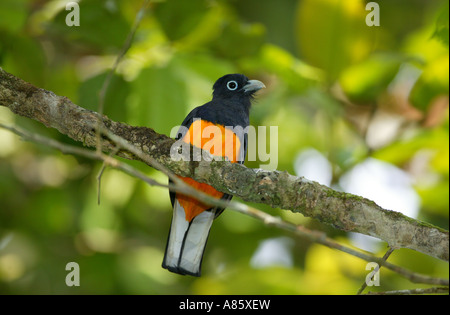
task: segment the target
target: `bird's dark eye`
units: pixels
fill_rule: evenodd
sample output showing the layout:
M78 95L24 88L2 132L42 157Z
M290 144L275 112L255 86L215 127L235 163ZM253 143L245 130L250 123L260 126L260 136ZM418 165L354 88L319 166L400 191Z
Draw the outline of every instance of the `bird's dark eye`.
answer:
M227 86L228 89L232 91L236 90L238 87L238 83L236 81L232 80L233 81L228 81Z

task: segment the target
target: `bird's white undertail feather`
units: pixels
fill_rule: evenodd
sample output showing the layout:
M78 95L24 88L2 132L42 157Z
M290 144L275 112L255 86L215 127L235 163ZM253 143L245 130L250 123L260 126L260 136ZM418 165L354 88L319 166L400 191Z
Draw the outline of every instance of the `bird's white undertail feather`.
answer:
M175 272L200 276L201 263L204 250L211 226L215 216L215 211L205 211L196 216L190 223L185 219L185 212L183 208L175 198L173 215L169 238L163 263L163 267Z
M163 265L166 265L167 267L178 268L178 260L184 237L185 234L189 226L189 222L185 220L185 215L184 210L179 203L177 199L175 199L173 214L169 237L167 244L166 253L164 258Z

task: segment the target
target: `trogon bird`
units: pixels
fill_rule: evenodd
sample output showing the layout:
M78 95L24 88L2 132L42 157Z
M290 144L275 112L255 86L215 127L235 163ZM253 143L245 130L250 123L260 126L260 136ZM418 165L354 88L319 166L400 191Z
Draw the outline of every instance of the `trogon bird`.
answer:
M247 150L247 132L236 132L249 126L249 112L254 93L265 86L262 82L255 80L250 80L243 74L228 74L218 79L213 86L213 97L211 101L192 110L184 120L177 134L176 140L180 140L207 151L211 154L234 163L244 163ZM209 206L191 197L170 191L170 197L173 209L173 216L162 266L172 272L184 275L200 276L202 259L212 222L223 212L223 208ZM233 196L218 191L208 184L198 182L188 177L179 177L186 183L218 199L230 200Z

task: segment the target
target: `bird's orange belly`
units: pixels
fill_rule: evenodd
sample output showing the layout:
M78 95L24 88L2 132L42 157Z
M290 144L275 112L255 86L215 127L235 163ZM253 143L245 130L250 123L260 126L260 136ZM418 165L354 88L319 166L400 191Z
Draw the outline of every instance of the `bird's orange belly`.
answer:
M238 137L229 129L221 125L216 125L207 121L198 119L193 122L183 139L184 142L188 143L207 151L211 154L217 156L225 157L233 163L237 162L240 148L240 142ZM178 193L177 192L176 197L185 212L186 220L190 222L197 215L211 207L191 197ZM210 185L204 183L200 183L188 177L179 177L189 185L198 190L210 195L215 198L219 199L223 197L224 193L218 191Z

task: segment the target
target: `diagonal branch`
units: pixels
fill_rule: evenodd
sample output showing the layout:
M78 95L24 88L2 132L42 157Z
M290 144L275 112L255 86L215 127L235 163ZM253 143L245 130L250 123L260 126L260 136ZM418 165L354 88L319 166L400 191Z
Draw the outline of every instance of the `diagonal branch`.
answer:
M449 232L443 229L408 217L400 213L384 209L367 199L347 193L339 192L301 177L292 176L286 172L251 169L244 166L223 161L194 161L189 162L175 161L170 158L170 148L175 141L146 127L136 127L110 120L107 116L102 116L103 124L111 133L123 138L140 149L166 168L178 175L191 177L198 181L210 184L218 190L240 197L246 201L268 204L268 205L301 213L342 230L357 232L375 237L385 241L394 249L403 247L412 249L443 260L449 261ZM84 109L71 102L68 98L55 95L53 92L38 88L0 69L0 105L7 107L16 114L36 120L90 147L96 147L96 126L99 115L95 112ZM112 152L117 144L105 138L102 142L102 151ZM117 155L130 159L143 160L130 152L122 148Z
M131 166L103 153L61 143L52 139L44 137L38 134L32 134L26 131L0 123L0 127L10 131L21 137L23 139L47 146L59 150L65 154L69 154L83 156L90 159L103 161L104 166L111 166L145 182L150 185L162 187L194 197L211 206L226 207L230 209L252 217L261 221L268 226L273 226L283 229L308 240L359 258L371 262L375 262L406 278L415 283L419 283L448 286L449 282L448 279L438 278L433 277L413 272L404 268L386 262L386 260L393 250L389 249L382 259L375 256L370 255L341 244L329 238L323 233L318 231L310 230L302 226L293 224L285 221L278 217L274 217L260 210L248 206L239 202L234 201L228 202L220 199L216 199L200 191L196 190L180 181L178 183L162 184L147 176ZM135 148L133 151L140 150Z

